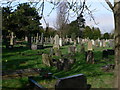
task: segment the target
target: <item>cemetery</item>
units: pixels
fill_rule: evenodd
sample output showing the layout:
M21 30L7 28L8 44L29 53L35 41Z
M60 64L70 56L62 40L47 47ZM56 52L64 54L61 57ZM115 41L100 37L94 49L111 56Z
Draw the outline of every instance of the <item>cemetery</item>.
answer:
M99 27L93 26L86 23L88 21L85 15L88 10L88 14L92 15L92 11L89 10L86 4L86 0L82 2L80 0L80 9L77 8L78 2L73 3L65 2L61 0L60 2L56 2L51 0L51 2L47 2L43 0L39 2L32 2L20 3L15 6L15 8L12 6L10 7L14 1L6 3L10 6L7 7L3 5L1 10L3 15L2 18L3 25L1 31L2 29L2 35L0 35L0 41L2 45L0 45L2 53L2 60L0 64L2 65L2 71L0 71L2 74L2 86L0 86L4 90L19 90L17 89L24 90L47 90L51 89L56 90L68 89L83 90L90 90L98 88L105 89L112 89L116 87L114 87L116 78L119 78L119 54L120 56L119 49L119 41L120 41L119 37L120 35L116 36L115 30L110 33L104 31ZM51 18L56 20L52 28L53 21L48 21L52 19L48 16L53 12L51 11L48 15L44 16L45 12L44 12L47 3L54 5L54 6L51 10L56 10L57 14L55 18ZM72 9L74 14L76 11L76 15L74 20L69 21L69 13ZM93 16L90 16L90 19L93 19L94 23L96 22ZM40 4L40 7L36 6ZM68 18L67 16L68 13Z
M26 47L27 42L22 43L22 48L21 46L16 44L13 48L7 48L3 46L3 64L2 69L3 69L2 73L3 81L3 88L7 89L10 88L28 88L29 84L29 77L34 77L35 82L36 82L43 88L56 88L57 81L61 78L68 78L68 76L72 76L82 74L85 76L86 84L91 85L91 88L112 88L112 86L113 82L110 82L114 79L114 75L113 73L115 65L114 64L114 54L113 47L109 47L109 45L106 45L106 47L100 47L100 43L98 44L99 46L94 45L90 42L92 41L81 42L74 45L74 43L69 44L60 46L59 43L58 38L56 38L53 44L52 45L49 41L48 44L43 44L43 48L33 48L29 49L29 47ZM77 85L75 86L70 86L76 88L78 86ZM68 86L63 86L64 89ZM58 77L56 78L53 77Z

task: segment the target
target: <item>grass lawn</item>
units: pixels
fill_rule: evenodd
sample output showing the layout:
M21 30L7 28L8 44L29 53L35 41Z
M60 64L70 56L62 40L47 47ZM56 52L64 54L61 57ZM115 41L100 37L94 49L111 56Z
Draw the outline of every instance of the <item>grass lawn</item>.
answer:
M41 55L37 55L25 56L21 54L28 54L26 55L32 54L42 53L48 53L50 52L50 48L47 48L39 50L29 50L28 48L24 47L22 48L17 48L12 50L8 50L4 48L3 47L2 60L2 69L3 71L10 70L26 69L29 68L44 68L55 75L55 76L59 77L59 78L68 76L83 73L81 74L85 74L87 77L87 82L92 85L92 88L111 88L113 87L114 73L112 72L103 72L100 67L109 64L113 64L114 62L114 56L109 56L109 59L102 59L102 50L107 48L100 48L94 47L94 52L95 64L86 64L85 59L85 55L78 52L75 54L76 62L72 67L71 70L67 71L59 71L55 68L57 67L48 67L43 64L42 63L42 57ZM19 78L9 79L4 79L2 82L3 89L8 88L6 87L13 88L24 88L28 83L28 81L27 77L23 77ZM49 80L51 81L45 80L37 79L38 82L45 87L50 87L54 86L54 84L56 80ZM68 46L64 46L60 49L63 55L68 53ZM80 49L80 45L77 45L78 50Z

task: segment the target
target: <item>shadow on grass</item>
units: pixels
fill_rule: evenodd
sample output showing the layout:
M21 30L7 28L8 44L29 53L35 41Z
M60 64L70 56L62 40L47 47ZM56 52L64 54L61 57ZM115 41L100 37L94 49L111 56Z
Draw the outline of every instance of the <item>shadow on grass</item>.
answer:
M30 63L30 65L28 65L25 63L28 61L32 61L36 59L39 59L37 58L32 58L34 59L29 58L23 59L22 57L21 59L17 59L9 60L8 62L4 62L2 63L3 69L4 70L12 70L21 69L32 68L34 64ZM20 64L26 64L25 66L20 66ZM35 65L36 65L36 64L35 63ZM5 67L5 68L4 69L4 67Z
M67 71L57 71L53 74L56 76L60 78L63 77L72 75L76 74L80 74L80 73L84 74L89 77L93 77L102 75L106 74L102 71L101 70L101 66L105 65L110 63L111 62L106 62L106 60L103 61L107 63L101 63L102 61L102 52L98 51L95 52L94 53L94 57L96 62L94 63L96 64L87 64L85 60L85 55L83 54L77 53L75 57L76 57L77 60L76 61L72 67L71 66L71 70Z

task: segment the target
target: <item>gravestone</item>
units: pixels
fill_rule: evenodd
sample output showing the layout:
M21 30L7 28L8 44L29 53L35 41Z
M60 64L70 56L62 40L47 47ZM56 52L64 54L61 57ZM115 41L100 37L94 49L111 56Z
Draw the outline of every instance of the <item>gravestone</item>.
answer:
M103 47L106 47L106 43L104 39L103 42Z
M82 74L78 74L78 75L69 76L64 78L60 78L59 81L58 79L55 85L55 90L67 89L65 90L69 89L73 89L77 90L75 89L79 90L77 89L82 90L86 90L87 88L87 81L86 77Z
M76 47L74 46L70 46L68 49L68 53L75 53L76 51Z
M36 44L38 44L39 40L39 36L37 32L36 40Z
M25 36L25 41L28 42L28 38L29 37Z
M11 32L10 44L11 45L13 46L13 38L14 40L13 32Z
M57 35L55 35L54 39L54 43L53 48L58 48L59 50L59 36Z
M42 54L42 60L43 64L44 64L48 66L52 66L52 61L51 57L47 54Z
M74 45L75 47L77 43L75 39L74 41Z
M80 38L78 36L77 41L79 44L80 42Z
M60 38L59 41L59 45L62 46L62 38Z
M73 43L72 38L70 38L70 43Z
M86 62L90 64L94 64L95 63L94 60L94 56L93 51L87 51L86 54Z
M99 45L99 41L97 40L95 40L95 46L98 47Z
M31 47L32 50L37 50L37 45L36 44L32 44Z
M94 40L90 40L92 41L92 45L95 45L95 41Z
M89 40L88 43L88 51L92 51L93 49L92 45L92 41Z

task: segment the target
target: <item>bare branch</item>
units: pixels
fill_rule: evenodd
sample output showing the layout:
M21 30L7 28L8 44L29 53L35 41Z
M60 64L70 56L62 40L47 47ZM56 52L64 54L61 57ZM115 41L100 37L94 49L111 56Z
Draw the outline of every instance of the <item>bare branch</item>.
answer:
M109 11L112 12L112 10L107 8L103 3L99 1L102 6Z
M88 13L96 25L98 25L98 23L96 22L92 13L92 10L91 12L87 6L84 7L88 10Z
M106 2L113 11L114 6L113 8L113 6L109 0L105 0Z

